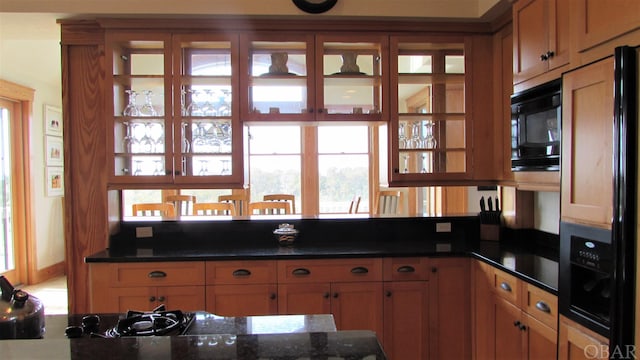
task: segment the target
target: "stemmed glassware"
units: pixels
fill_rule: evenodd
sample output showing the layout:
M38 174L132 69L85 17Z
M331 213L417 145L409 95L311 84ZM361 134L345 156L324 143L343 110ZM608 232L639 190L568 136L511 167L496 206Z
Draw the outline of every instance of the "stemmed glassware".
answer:
M137 93L136 91L130 89L124 90L126 91L124 92L128 94L128 103L125 107L123 111L123 116L139 116L140 114L139 110L136 103Z
M224 160L220 160L222 164L222 169L220 175L229 175L230 173L229 165L230 161L231 160L225 159Z
M406 134L405 127L405 123L400 123L399 126L399 148L401 149L405 149L407 144Z
M184 153L189 153L190 149L190 145L186 132L188 125L185 121L181 125L182 128L181 133L181 137L182 141L181 146L181 151L184 155Z
M431 121L427 121L429 122L425 122L425 131L423 140L424 146L425 148L430 149L435 149L437 145L436 139L435 138L433 134L434 123Z
M408 165L409 156L410 155L407 154L403 155L404 163L404 168L403 173L407 173L409 172Z
M187 105L186 114L189 116L202 116L203 114L202 109L198 103L198 99L201 93L197 90L189 90L190 96L190 102L188 106Z
M212 98L213 90L209 89L204 89L205 95L205 102L202 107L202 111L204 116L216 116L219 114L218 113L212 101Z
M148 121L144 126L144 135L140 140L141 152L144 153L153 153L155 149L155 142L152 137L151 134L152 128L152 124Z
M127 122L123 122L123 125L125 129L125 134L123 138L123 151L126 153L132 153L132 147L134 139L133 138L131 132L131 127L129 123Z
M422 138L420 132L420 123L419 121L415 121L412 125L411 132L410 147L414 149L418 149L423 147L423 143Z
M144 90L143 93L145 96L145 102L141 108L140 109L140 115L143 116L158 116L157 112L154 107L152 102L153 92L150 90Z

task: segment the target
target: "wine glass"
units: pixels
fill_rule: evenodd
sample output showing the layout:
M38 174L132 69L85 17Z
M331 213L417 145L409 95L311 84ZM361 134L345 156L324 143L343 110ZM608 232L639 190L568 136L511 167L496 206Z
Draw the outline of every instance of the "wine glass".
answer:
M399 126L399 148L401 149L405 149L406 147L406 140L405 123L400 123Z
M222 159L224 160L220 160L222 164L222 169L220 175L230 175L230 170L229 168L230 160L226 159Z
M153 174L155 176L164 175L163 172L162 160L154 160L155 164L155 168Z
M190 149L190 144L188 139L187 138L186 133L188 125L185 121L181 125L182 129L181 134L182 143L181 148L181 152L184 153L188 153Z
M424 146L425 148L430 149L435 149L437 145L436 139L435 138L433 134L434 123L432 121L429 121L425 122L425 131L423 140Z
M411 148L418 149L423 147L424 146L422 138L420 132L420 122L416 121L412 123L411 138Z
M123 138L123 149L125 153L132 153L133 138L132 137L130 124L127 122L123 122L123 126L125 127L125 134Z
M128 94L128 103L124 109L123 112L123 116L139 116L140 114L139 110L136 103L137 93L136 91L130 89L124 90L126 91L124 92Z
M154 152L155 142L152 137L151 132L152 134L152 125L150 122L146 122L144 126L144 135L140 140L141 153L152 153Z
M214 105L211 100L212 100L212 96L213 92L211 89L206 89L204 90L205 96L205 101L202 107L202 111L204 116L217 116L217 111Z
M206 176L208 173L209 172L208 167L209 161L207 160L200 160L200 166L199 175L202 176Z
M136 168L133 175L136 176L142 175L142 160L135 160L136 166Z
M188 106L186 111L188 116L201 116L203 115L202 108L198 103L198 99L200 96L200 91L196 90L189 90L187 91L191 94L190 97L190 102Z
M150 90L144 90L143 93L145 96L145 102L141 108L140 109L140 115L145 116L156 116L158 115L153 105L152 98L154 93Z
M410 155L407 154L403 155L404 164L404 168L403 173L407 173L409 172L408 165L409 156Z

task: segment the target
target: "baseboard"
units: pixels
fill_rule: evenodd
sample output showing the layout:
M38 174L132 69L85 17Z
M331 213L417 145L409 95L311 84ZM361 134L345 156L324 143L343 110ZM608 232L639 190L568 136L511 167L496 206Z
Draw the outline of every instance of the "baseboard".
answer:
M37 284L57 277L65 275L65 263L64 261L52 265L45 268L36 270L30 277L30 285Z

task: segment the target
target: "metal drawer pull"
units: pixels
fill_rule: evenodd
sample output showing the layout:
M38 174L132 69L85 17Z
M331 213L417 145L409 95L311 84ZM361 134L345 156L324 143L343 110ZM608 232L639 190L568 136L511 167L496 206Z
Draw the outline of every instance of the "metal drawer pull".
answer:
M536 304L536 308L541 311L546 313L550 313L551 311L549 305L542 301L538 301Z
M356 267L351 269L351 273L356 274L364 274L368 273L368 269L365 267Z
M250 276L251 274L251 272L249 270L245 269L238 269L234 271L233 271L232 275L235 277L241 277Z
M310 275L311 273L311 271L305 268L297 268L292 271L293 276L294 275L299 276L303 276Z
M149 278L163 278L167 276L167 274L163 271L151 271L148 275Z
M402 266L397 269L397 272L402 273L411 273L415 272L415 268L411 266Z
M512 290L511 286L507 283L506 282L502 282L500 285L500 287L504 290L508 292L511 292Z

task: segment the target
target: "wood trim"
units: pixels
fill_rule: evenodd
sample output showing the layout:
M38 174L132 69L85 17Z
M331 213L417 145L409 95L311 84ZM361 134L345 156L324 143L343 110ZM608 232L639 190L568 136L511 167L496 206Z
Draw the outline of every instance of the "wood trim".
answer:
M302 172L301 177L301 193L304 200L302 203L302 215L319 213L319 183L317 141L317 127L306 126L302 128L302 138L301 167Z
M30 155L30 130L31 126L33 101L35 90L9 81L0 80L0 97L15 103L13 111L15 118L10 127L12 139L16 140L11 142L12 160L12 169L14 176L12 184L14 199L13 213L14 219L14 239L24 239L24 241L15 241L16 251L16 278L11 280L16 283L30 283L30 273L36 270L36 246L34 238L35 228L32 213L32 198L30 182L31 176Z
M57 263L44 268L36 270L33 274L32 280L31 284L37 284L57 277L65 275L66 261L61 262Z

